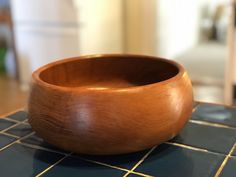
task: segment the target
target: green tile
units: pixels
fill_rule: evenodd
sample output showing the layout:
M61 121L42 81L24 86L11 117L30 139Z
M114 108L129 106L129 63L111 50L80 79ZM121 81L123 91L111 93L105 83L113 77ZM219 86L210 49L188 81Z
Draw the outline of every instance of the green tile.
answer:
M97 164L84 161L76 157L68 157L58 164L51 169L42 176L47 177L79 177L105 177L122 177L126 172L116 169L100 165Z
M22 140L21 141L21 142L30 144L35 145L46 148L58 151L65 153L69 152L58 148L53 145L50 144L46 142L41 138L35 134L32 135Z
M236 148L235 148L232 154L232 156L236 156Z
M236 157L230 157L222 171L220 177L232 177L236 176Z
M9 121L2 118L0 118L0 131L5 129L15 124L14 122Z
M166 144L162 144L155 149L144 161L135 171L158 177L213 177L221 164L225 156L216 154L198 151L193 150L176 146Z
M28 124L20 124L12 128L5 132L21 137L24 136L32 132L31 126Z
M118 155L96 155L79 155L77 156L85 158L87 159L96 161L108 164L114 166L123 167L121 168L130 169L148 152L148 150L143 150L145 151L141 151L133 153Z
M98 155L86 155L78 154L73 156L76 156L82 158L88 159L90 160L97 161L111 165L120 167L128 169L130 169L145 155L148 151L149 150L145 150L143 151L132 153L121 155ZM24 143L26 143L40 146L46 148L63 152L67 152L65 151L60 149L46 142L41 138L34 134L21 141Z
M16 140L16 138L10 137L6 135L0 134L0 148L2 148Z
M236 130L229 129L227 128L223 128L210 126L197 124L189 122L180 133L180 134L175 137L175 138L171 140L171 142L175 142L183 144L201 148L216 152L222 153L224 154L228 154L233 145L236 141Z
M14 144L0 153L0 162L1 176L8 177L29 177L37 175L39 173L63 157L62 155L57 154L40 150L38 150L31 148L18 144Z
M192 115L192 119L195 120L201 120L216 123L218 123L234 127L236 127L236 109L231 107L225 107L227 106L209 104L203 103L198 104L195 111Z
M19 111L15 113L7 116L9 118L14 119L20 121L25 121L23 120L27 119L27 112L25 111Z

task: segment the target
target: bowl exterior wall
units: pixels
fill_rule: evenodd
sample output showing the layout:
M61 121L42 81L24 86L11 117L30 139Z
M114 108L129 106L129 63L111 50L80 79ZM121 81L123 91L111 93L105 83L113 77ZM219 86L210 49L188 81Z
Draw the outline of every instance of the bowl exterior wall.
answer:
M191 115L193 99L192 86L187 74L188 73L184 73L181 78L168 82L130 89L124 89L113 91L90 89L83 89L60 90L46 87L33 80L28 106L29 116L29 122L34 130L45 140L50 143L63 149L79 153L94 154L116 154L127 153L142 150L157 145L174 137L184 126Z

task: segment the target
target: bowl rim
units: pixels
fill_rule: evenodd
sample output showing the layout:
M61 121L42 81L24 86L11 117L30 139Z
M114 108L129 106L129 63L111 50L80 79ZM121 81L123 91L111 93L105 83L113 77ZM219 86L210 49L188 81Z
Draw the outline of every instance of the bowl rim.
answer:
M79 91L90 90L115 92L124 91L136 91L139 89L146 89L154 87L158 85L160 85L159 86L168 84L178 80L187 75L187 73L183 66L175 61L168 59L160 57L147 55L131 54L94 54L90 55L86 55L67 58L57 60L49 63L40 67L32 73L32 82L35 83L39 84L40 86L55 90L64 91ZM53 66L61 64L68 62L79 60L89 59L96 58L107 58L109 57L115 57L128 58L126 57L144 58L153 60L157 60L165 62L175 66L178 70L178 73L172 77L169 78L165 80L148 84L135 86L117 88L115 87L103 89L95 88L89 88L85 86L73 87L68 87L51 84L42 80L40 77L40 74L47 69Z

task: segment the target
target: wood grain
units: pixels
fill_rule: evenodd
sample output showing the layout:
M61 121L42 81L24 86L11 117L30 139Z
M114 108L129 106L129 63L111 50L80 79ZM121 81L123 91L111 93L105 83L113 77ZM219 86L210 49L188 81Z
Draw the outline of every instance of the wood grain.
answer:
M117 154L133 152L148 148L161 143L174 137L183 127L189 118L192 110L193 96L191 83L187 74L183 67L173 61L148 56L132 55L114 55L96 55L66 59L49 64L40 68L33 73L32 87L28 105L29 117L29 121L35 131L48 142L63 149L79 153L94 154Z

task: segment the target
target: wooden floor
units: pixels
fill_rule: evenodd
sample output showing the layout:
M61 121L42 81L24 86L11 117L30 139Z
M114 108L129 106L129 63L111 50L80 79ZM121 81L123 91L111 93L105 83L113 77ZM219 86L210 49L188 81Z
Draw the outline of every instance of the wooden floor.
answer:
M21 90L19 85L17 81L6 76L2 74L0 74L0 116L7 113L11 112L15 110L26 106L27 98L28 93L24 91Z

